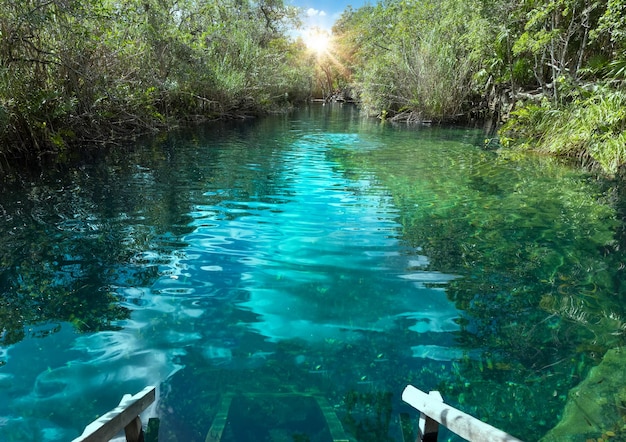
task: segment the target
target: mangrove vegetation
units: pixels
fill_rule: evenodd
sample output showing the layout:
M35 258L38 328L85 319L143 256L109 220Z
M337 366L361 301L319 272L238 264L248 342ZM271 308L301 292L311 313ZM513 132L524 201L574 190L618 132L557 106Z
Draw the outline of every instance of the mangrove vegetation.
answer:
M167 127L180 122L210 118L247 116L285 107L292 102L302 100L309 83L308 69L298 44L287 38L287 30L295 26L297 14L295 9L273 0L254 2L232 0L216 2L189 0L134 0L121 2L113 0L9 0L0 4L0 136L5 154L19 151L44 152L51 149L58 151L74 141L105 141Z
M622 1L559 0L537 1L484 0L387 1L355 10L347 10L334 29L342 56L341 61L351 66L351 81L358 86L363 107L368 113L398 120L443 121L461 117L494 119L496 128L506 122L500 133L503 145L525 147L559 156L576 158L586 165L599 165L605 171L615 174L626 159L623 131L625 122L624 103L626 3Z
M107 141L197 120L251 116L288 109L311 98L355 99L367 115L396 121L441 122L472 119L491 122L491 128L500 128L500 145L522 147L573 159L614 175L626 161L624 91L626 64L626 2L619 0L386 0L356 8L348 7L334 26L329 46L312 50L299 35L301 10L281 0L229 0L217 2L198 0L87 0L7 0L0 5L0 138L3 154L57 152L76 142Z

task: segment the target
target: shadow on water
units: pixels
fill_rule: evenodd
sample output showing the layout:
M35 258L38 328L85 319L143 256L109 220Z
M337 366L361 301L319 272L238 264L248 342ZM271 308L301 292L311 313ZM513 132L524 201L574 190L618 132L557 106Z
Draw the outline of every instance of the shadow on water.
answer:
M204 440L217 415L229 411L231 419L221 428L223 440L328 440L340 432L358 441L396 441L414 430L399 417L416 414L398 398L406 384L440 391L447 402L525 440L536 440L557 424L571 390L610 349L624 344L623 253L618 233L624 226L615 210L620 188L543 158L521 157L482 149L483 133L465 128L391 126L361 119L353 106L312 106L292 115L255 121L213 124L145 140L132 147L80 156L41 171L6 173L0 200L1 257L0 290L0 440L57 440L74 438L88 421L117 404L122 394L141 390L147 384L160 385L160 441ZM341 427L323 424L335 415Z

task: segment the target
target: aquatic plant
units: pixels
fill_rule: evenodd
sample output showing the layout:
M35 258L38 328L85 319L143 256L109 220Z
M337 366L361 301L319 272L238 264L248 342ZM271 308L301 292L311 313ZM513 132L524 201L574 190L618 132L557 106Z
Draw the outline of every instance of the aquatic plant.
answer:
M551 419L540 421L544 432L554 424L566 397L567 390L583 379L594 360L598 361L608 349L625 343L624 309L616 295L619 284L610 268L618 268L620 260L615 229L618 225L614 207L602 197L599 183L550 159L500 152L485 151L469 144L459 145L436 139L438 129L420 129L405 149L378 149L337 154L337 159L348 171L353 167L373 171L379 184L387 187L397 208L402 239L428 257L428 266L461 276L445 285L447 295L464 315L457 321L463 332L458 335L459 345L474 349L481 348L482 356L463 359L459 362L457 382L443 383L442 395L456 399L465 407L476 407L476 413L505 428L510 417L499 406L480 400L480 391L498 391L496 396L505 401L533 401L528 395L527 385L540 381L557 393L550 399ZM432 158L422 152L421 139L429 149L440 149L447 154Z
M626 125L626 95L623 90L607 86L595 86L592 90L576 89L576 98L566 104L555 106L546 99L537 104L530 102L520 107L512 113L512 117L501 130L503 145L514 146L521 149L531 150L571 159L586 167L598 167L607 174L615 175L626 160L626 139L624 132Z

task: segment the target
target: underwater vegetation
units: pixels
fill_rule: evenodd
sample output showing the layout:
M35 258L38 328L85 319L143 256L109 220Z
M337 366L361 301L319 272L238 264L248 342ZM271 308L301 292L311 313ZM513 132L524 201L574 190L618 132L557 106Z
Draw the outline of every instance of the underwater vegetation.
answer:
M550 159L482 150L470 138L465 144L436 138L437 130L425 130L424 140L404 140L405 148L381 146L367 151L337 149L333 156L347 171L364 170L375 175L377 184L386 187L399 212L397 220L402 226L401 239L428 257L430 268L461 276L448 282L445 287L447 295L461 312L457 342L468 350L480 348L480 358L463 357L454 366L463 382L442 381L444 398L465 407L470 405L477 415L489 416L490 423L506 427L509 410L521 407L527 410L528 426L533 419L544 431L550 428L569 394L569 390L584 379L590 367L600 362L607 351L624 345L626 330L623 253L616 207L610 196L615 193L614 185L604 183ZM533 391L535 384L542 384L546 393L555 400L544 402ZM428 155L426 149L442 151L446 155ZM484 399L487 390L495 399Z
M362 121L351 112L321 105L293 119L283 116L261 122L224 125L160 136L125 152L104 153L34 174L6 175L0 200L2 235L0 338L0 440L69 440L99 413L115 407L122 393L139 391L146 385L159 385L160 440L204 440L216 417L229 402L243 423L265 438L325 439L328 434L311 399L333 413L347 436L361 442L409 439L416 413L399 399L405 384L440 391L446 402L527 441L544 437L577 438L562 431L576 415L575 396L598 399L582 408L592 419L584 437L623 437L623 381L611 374L620 364L618 348L624 345L624 264L623 190L615 182L603 181L549 159L485 150L479 130L434 127L405 128ZM250 437L226 426L223 433L232 440ZM605 421L591 416L597 409L607 416ZM258 409L258 415L246 416L249 409Z

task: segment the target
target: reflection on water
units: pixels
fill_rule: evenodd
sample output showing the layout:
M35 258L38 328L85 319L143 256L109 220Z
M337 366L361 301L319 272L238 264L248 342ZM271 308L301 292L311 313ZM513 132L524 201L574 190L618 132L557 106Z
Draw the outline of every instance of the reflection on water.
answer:
M607 269L621 258L611 247L615 216L608 205L598 204L596 184L561 166L521 159L507 159L475 146L480 133L470 130L386 127L359 119L353 108L310 107L295 116L216 126L149 141L125 152L112 152L28 177L22 172L6 176L0 204L3 234L0 316L0 440L70 440L89 422L117 404L123 393L135 393L147 385L159 385L159 403L150 411L161 416L160 440L204 440L216 414L231 411L231 422L223 430L224 440L326 440L340 430L356 441L402 440L401 413L413 412L398 399L407 382L425 390L439 389L447 401L527 440L537 439L557 423L569 389L578 383L603 350L621 342L619 304L604 300L604 292L618 276ZM339 417L340 427L324 427L322 415ZM582 287L594 303L582 302L576 287ZM596 269L594 278L583 275L581 268ZM612 322L600 313L610 305Z

